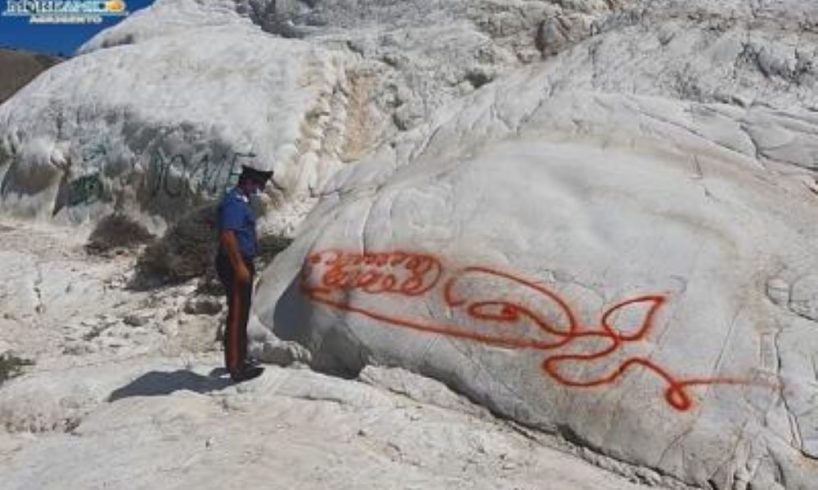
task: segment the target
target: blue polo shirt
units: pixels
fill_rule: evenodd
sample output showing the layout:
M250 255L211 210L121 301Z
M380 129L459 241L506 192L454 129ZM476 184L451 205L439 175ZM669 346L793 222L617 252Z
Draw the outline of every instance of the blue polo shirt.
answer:
M256 227L256 217L248 198L238 187L234 187L224 195L219 205L218 212L218 231L232 230L237 238L240 252L244 258L252 260L256 255L257 248Z

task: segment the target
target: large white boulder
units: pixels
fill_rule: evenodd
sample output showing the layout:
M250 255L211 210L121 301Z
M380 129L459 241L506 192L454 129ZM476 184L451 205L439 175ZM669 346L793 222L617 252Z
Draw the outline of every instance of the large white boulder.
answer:
M810 187L816 121L812 109L816 93L812 67L803 65L797 83L785 80L791 72L764 72L762 57L772 66L787 57L780 25L797 25L810 6L788 16L741 9L747 4L736 2L735 11L719 12L727 26L711 32L697 24L706 7L682 16L605 32L537 66L529 67L479 90L361 164L333 177L294 245L268 268L255 299L257 318L281 338L298 340L311 350L316 367L353 373L368 364L398 365L441 380L501 415L563 436L618 460L655 469L670 480L718 488L811 488L818 474L817 415L810 401L818 394L814 363L818 340L816 278L818 234L812 224L818 202ZM678 85L680 61L701 91ZM795 52L814 52L815 39L804 31ZM720 59L735 63L729 77L716 71ZM746 39L742 35L757 37L766 48L755 52ZM617 69L614 52L630 65ZM672 33L669 43L659 40L664 29Z
M356 373L367 364L397 365L437 378L507 418L561 435L607 456L666 475L664 482L725 488L810 488L818 473L818 415L815 411L818 302L813 218L816 198L803 181L814 177L816 144L815 6L807 2L766 0L617 2L602 1L540 2L263 2L193 2L161 2L88 43L81 55L49 71L0 107L0 210L78 221L120 209L172 221L191 204L216 195L240 162L275 171L281 228L295 224L317 194L323 199L303 225L299 240L268 269L255 299L254 324L306 345L317 368ZM7 296L6 303L37 309L35 271L24 266L12 272L29 292Z
M815 321L802 318L801 305L815 303L814 289L795 300L798 284L818 266L818 235L810 225L816 198L799 185L785 185L705 153L682 155L643 145L631 149L585 141L553 142L529 136L433 165L409 165L377 188L344 188L333 206L311 215L297 244L269 269L255 300L257 316L281 338L299 340L312 350L317 367L353 372L370 363L402 366L442 380L506 417L569 437L605 454L701 485L712 479L720 489L739 482L807 489L818 473L814 411L808 400L818 394L812 362L818 337ZM767 295L767 283L793 285L793 299L774 303Z
M0 173L2 177L2 208L22 215L65 218L77 222L115 209L173 220L196 202L216 196L236 178L243 164L276 172L276 185L290 196L309 197L310 189L318 186L340 163L336 155L345 141L344 124L347 113L336 108L345 97L338 89L345 81L337 56L303 42L274 38L248 24L200 28L79 56L45 73L0 107Z

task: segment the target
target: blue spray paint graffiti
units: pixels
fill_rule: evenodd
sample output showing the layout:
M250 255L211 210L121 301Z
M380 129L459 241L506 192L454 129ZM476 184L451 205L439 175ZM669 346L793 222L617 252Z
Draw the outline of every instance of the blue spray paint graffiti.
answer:
M76 206L82 204L91 204L98 201L102 197L103 189L98 173L95 173L83 176L68 183L68 206Z
M153 153L150 162L148 188L151 196L156 196L161 193L173 198L182 196L187 189L196 193L217 194L230 186L235 184L241 171L241 159L246 158L252 158L257 156L253 153L234 153L229 158L227 154L222 158L211 162L211 154L205 154L196 159L190 159L181 153L167 158L159 149ZM196 186L191 189L190 184Z
M237 182L244 159L256 157L255 153L226 153L220 158L215 158L208 152L195 157L190 157L182 153L166 156L161 149L156 149L151 154L146 182L148 193L151 197L163 195L173 198L180 198L188 193L217 195ZM82 153L82 168L93 171L68 182L68 206L91 204L100 200L104 194L104 186L100 175L110 151L110 144L107 140L88 145Z
M88 173L68 182L67 195L67 205L70 207L81 205L93 204L102 198L104 189L103 184L100 178L100 174L108 154L109 141L106 139L84 147L81 157L82 168L92 171Z

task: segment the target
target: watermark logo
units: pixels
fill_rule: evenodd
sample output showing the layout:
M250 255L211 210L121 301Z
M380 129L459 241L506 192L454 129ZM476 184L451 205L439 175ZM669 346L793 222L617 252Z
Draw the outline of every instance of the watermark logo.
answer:
M1 15L12 17L29 17L29 22L33 24L98 24L102 22L104 17L123 17L129 14L126 3L122 0L8 0L6 9Z

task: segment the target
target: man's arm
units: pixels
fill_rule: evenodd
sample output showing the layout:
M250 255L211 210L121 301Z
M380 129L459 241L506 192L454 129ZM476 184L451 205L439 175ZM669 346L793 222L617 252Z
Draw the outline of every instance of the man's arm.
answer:
M251 275L241 255L239 248L238 241L233 230L225 229L219 233L219 240L222 247L226 253L236 275L237 280L245 285L251 283Z

